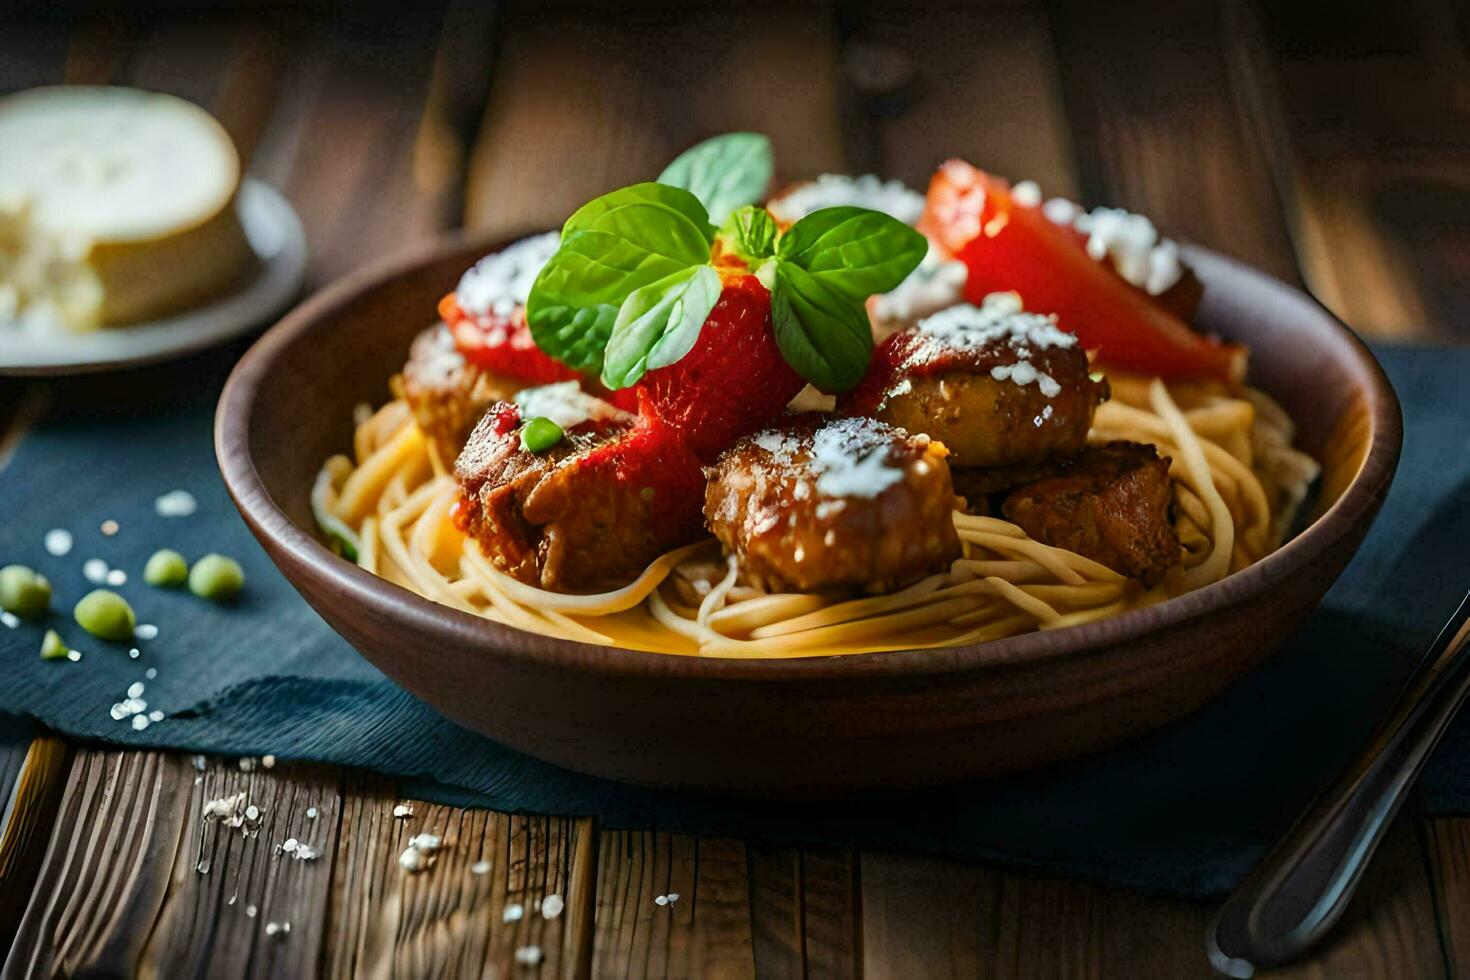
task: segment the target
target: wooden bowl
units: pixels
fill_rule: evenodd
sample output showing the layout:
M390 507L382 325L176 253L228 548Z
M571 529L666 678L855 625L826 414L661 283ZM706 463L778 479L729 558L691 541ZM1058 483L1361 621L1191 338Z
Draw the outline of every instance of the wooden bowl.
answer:
M1205 327L1252 346L1251 381L1276 396L1300 426L1300 444L1324 464L1322 491L1311 526L1270 557L1216 584L1156 606L1090 624L955 649L780 660L701 659L597 647L520 632L434 603L334 557L315 537L308 496L314 476L325 457L349 448L354 404L385 401L387 378L402 365L412 336L434 319L435 304L473 261L495 247L461 240L352 276L308 300L262 337L235 368L217 408L216 448L225 481L244 518L286 577L332 626L387 675L455 721L526 753L580 772L651 785L719 788L753 793L822 794L855 788L939 783L1019 770L1110 746L1188 714L1261 661L1312 611L1355 551L1388 489L1401 445L1401 417L1395 396L1373 357L1351 333L1307 296L1258 272L1208 251L1190 248L1188 256L1207 288L1201 318Z

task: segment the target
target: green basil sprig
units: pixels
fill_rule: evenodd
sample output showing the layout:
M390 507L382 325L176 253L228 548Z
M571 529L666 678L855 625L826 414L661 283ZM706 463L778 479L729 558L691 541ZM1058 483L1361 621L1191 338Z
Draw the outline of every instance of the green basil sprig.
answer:
M711 221L718 225L735 209L761 200L772 177L774 168L772 147L767 136L746 132L733 132L705 140L676 157L657 178L659 183L689 190L705 207Z
M527 302L526 315L532 337L541 349L576 370L595 375L602 370L604 353L617 321L619 309L634 291L688 268L708 263L713 236L704 207L687 190L646 182L618 190L589 202L571 216L564 227L561 246L537 277Z
M561 247L538 276L526 307L532 336L543 351L581 371L600 373L603 383L614 389L631 386L647 371L674 364L692 349L723 288L720 273L711 263L716 238L704 207L690 191L655 183L624 188L586 204L566 222ZM719 233L721 251L739 255L771 291L774 335L785 361L802 377L826 392L846 390L863 378L873 348L864 302L871 295L893 289L921 262L928 248L925 237L887 214L851 207L823 209L803 218L783 234L765 209L745 206L731 215Z

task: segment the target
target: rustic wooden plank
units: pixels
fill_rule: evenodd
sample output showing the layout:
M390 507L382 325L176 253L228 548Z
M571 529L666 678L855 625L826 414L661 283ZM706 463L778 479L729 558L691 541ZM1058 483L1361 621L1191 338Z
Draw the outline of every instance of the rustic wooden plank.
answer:
M919 976L938 977L967 977L980 975L991 958L1000 915L1000 877L994 872L953 862L865 851L861 858L862 890L862 975L870 980Z
M285 12L172 11L154 16L141 32L122 78L130 85L183 97L210 110L231 136L247 165L275 104L286 60L285 39L290 31L299 29Z
M859 856L852 850L779 846L751 842L747 847L749 855L749 886L755 961L759 976L849 977L858 975L862 949Z
M70 976L89 971L123 973L136 963L165 899L169 876L188 811L191 782L181 757L149 752L121 752L84 749L77 753L36 887L4 967L5 977Z
M354 8L354 15L303 20L285 38L291 57L280 83L280 98L254 149L253 172L286 192L302 218L313 253L310 280L315 284L325 283L359 266L433 238L449 221L441 197L419 184L414 171L414 143L425 109L443 8L433 3L410 19Z
M844 75L867 110L859 114L859 127L871 135L861 167L924 189L937 164L950 157L961 157L985 169L1014 179L1033 178L1051 195L1077 197L1077 170L1062 97L1060 75L1047 18L1037 4L953 4L940 15L921 16L891 5L867 3L848 8L853 31L844 48ZM873 87L894 89L888 96L870 91Z
M1124 976L1210 977L1203 949L1204 928L1210 911L1207 905L1153 897L1102 885L907 856L867 853L862 857L863 971L865 977L944 976Z
M7 716L3 721L5 736L0 749L0 798L6 802L0 821L0 948L9 950L41 868L46 844L66 783L70 749L60 737L38 733L33 723Z
M699 139L724 130L757 129L773 137L780 180L846 168L838 117L838 50L830 6L810 3L771 18L769 11L737 5L722 11L718 30L712 30L704 11L664 8L609 11L518 8L507 13L500 59L467 179L466 225L505 236L559 225L571 210L593 196L626 184L654 178L673 155Z
M1439 817L1426 820L1423 828L1428 864L1433 880L1437 921L1449 975L1462 976L1470 971L1470 819L1463 817Z
M54 825L43 865L5 968L5 976L74 975L81 973L167 975L184 972L222 976L306 975L314 971L322 940L322 917L334 846L338 802L337 777L309 767L242 770L234 760L211 762L198 770L182 755L83 748L77 752ZM258 818L235 830L202 816L206 802L238 793L258 810ZM321 850L315 861L296 860L276 847L290 836ZM292 929L267 930L271 923L293 923Z
M1460 216L1470 212L1470 112L1462 95L1470 63L1463 48L1453 43L1455 18L1445 3L1429 2L1397 16L1366 16L1361 8L1322 22L1283 9L1264 23L1259 6L1235 0L1226 5L1223 34L1244 113L1262 137L1287 212L1304 276L1317 298L1355 327L1372 335L1404 340L1464 339L1463 256L1470 252L1470 237ZM1434 197L1428 208L1418 205L1426 191Z
M192 787L163 905L139 960L138 972L147 975L207 975L218 977L308 976L316 973L324 936L326 903L341 807L341 777L331 769L307 766L264 767L254 760L210 760L198 757L183 774ZM255 807L260 817L237 828L203 816L208 803L241 795L240 808ZM302 846L316 857L303 857Z
M747 977L756 975L752 949L751 915L745 846L737 840L701 838L656 832L605 831L600 839L596 929L591 971L597 977Z
M1355 899L1336 928L1308 960L1284 969L1262 972L1262 978L1434 978L1448 975L1437 928L1433 887L1418 836L1416 818L1400 819L1367 869Z
M1219 3L1179 4L1147 0L1120 8L1114 5L1055 4L1050 13L1084 198L1089 204L1105 203L1146 213L1168 233L1226 252L1289 281L1298 279L1296 262L1264 150L1255 141L1234 105L1231 75L1219 33Z
M354 775L347 789L331 897L326 959L328 975L514 975L526 965L516 957L539 962L542 976L573 975L584 971L591 943L590 902L596 879L596 852L586 842L597 835L589 820L520 816L399 800L385 780ZM399 861L413 837L430 833L443 839L424 871L408 871ZM409 811L395 817L398 806Z

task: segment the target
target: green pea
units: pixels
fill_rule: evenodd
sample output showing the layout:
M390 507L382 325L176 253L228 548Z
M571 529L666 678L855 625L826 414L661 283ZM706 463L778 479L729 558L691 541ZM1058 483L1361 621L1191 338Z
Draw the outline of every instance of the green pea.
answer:
M236 597L243 590L244 576L241 566L233 559L217 554L209 554L198 560L189 572L188 583L191 592L202 598L218 601L227 601Z
M40 650L40 658L46 660L62 659L67 657L70 649L55 630L48 630L45 635Z
M133 609L121 596L109 590L99 589L89 593L78 602L74 609L74 617L77 623L90 634L104 640L119 641L130 639L133 635L136 619Z
M157 587L175 588L184 586L189 580L189 567L186 561L178 552L168 549L163 549L154 553L145 564L144 579L147 584Z
M47 579L28 567L17 565L11 565L0 569L0 608L24 619L36 619L46 614L50 606L52 591Z
M540 453L557 445L565 436L561 427L549 418L537 416L527 420L521 430L521 449L534 453Z

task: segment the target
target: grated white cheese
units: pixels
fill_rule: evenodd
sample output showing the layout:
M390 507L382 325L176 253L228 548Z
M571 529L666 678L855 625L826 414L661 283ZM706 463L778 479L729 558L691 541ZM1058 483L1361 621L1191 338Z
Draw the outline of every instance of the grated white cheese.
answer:
M994 366L989 374L996 380L1009 380L1020 386L1036 383L1044 397L1052 398L1061 392L1060 384L1028 361L1033 350L1076 347L1077 338L1057 327L1055 317L1024 312L1018 293L991 293L983 299L980 307L960 304L920 321L916 330L921 340L906 357L902 367L912 367L937 356L947 349L975 349L1006 343L1018 359L1013 363ZM885 394L885 398L902 393L897 389L905 383L905 379Z
M834 174L822 174L812 181L801 185L768 203L769 211L781 221L794 222L811 213L824 208L840 206L855 206L880 211L913 226L924 211L925 197L897 180L883 181L871 174L856 177Z
M446 324L441 323L430 332L426 346L428 355L423 356L421 348L419 352L421 356L416 360L415 371L420 373L426 382L445 383L466 367L466 359L457 346L453 333Z
M498 252L485 257L463 275L456 289L456 303L467 313L483 315L510 316L517 307L525 304L537 276L560 245L559 232L548 232L523 239Z
M948 259L931 244L928 252L919 266L892 291L874 298L871 309L872 317L880 328L895 328L942 310L960 301L968 275L968 268L963 262Z
M1023 180L1014 185L1011 191L1011 198L1015 203L1028 207L1035 207L1042 204L1042 195L1038 184L1031 180Z
M1131 284L1155 296L1165 292L1180 280L1184 272L1177 243L1162 237L1148 217L1117 208L1100 207L1088 212L1070 200L1054 198L1041 203L1039 189L1022 195L1022 187L1036 188L1034 182L1024 181L1013 188L1012 197L1017 203L1029 206L1040 204L1044 216L1054 223L1070 227L1087 236L1086 246L1089 256L1098 261L1109 261L1118 275Z
M890 438L888 429L872 419L855 417L837 420L822 427L814 434L812 466L819 475L815 485L818 492L830 497L850 497L873 498L903 479L903 470L891 464L889 457Z
M622 418L625 414L614 406L583 391L576 380L524 389L514 395L514 401L520 407L522 418L546 417L565 430L587 421Z

